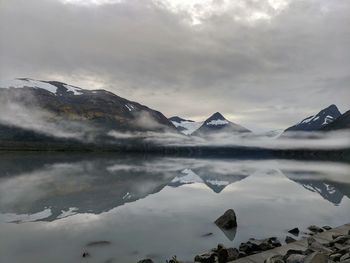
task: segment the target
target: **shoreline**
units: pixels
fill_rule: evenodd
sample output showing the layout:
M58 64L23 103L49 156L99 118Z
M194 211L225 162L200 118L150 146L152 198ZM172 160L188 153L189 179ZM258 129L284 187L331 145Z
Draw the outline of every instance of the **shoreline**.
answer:
M227 248L220 244L212 250L196 256L193 261L182 261L175 256L165 262L168 263L257 263L322 263L339 262L350 263L350 223L333 228L326 226L323 227L311 226L307 229L311 232L300 232L297 227L288 231L290 235L286 236L286 244L282 245L280 241L275 237L259 240L253 238L246 242L241 244L238 248ZM137 262L140 263L156 263L151 259L144 259ZM304 236L297 240L291 237L298 237L299 234ZM249 251L249 255L243 255L245 251Z

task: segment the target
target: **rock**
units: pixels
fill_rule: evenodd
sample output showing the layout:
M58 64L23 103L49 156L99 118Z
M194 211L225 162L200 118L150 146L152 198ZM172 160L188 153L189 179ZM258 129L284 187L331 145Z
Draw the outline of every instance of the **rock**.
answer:
M233 209L229 209L221 216L215 221L215 224L219 227L228 230L237 227L237 222L236 215Z
M248 255L253 251L252 247L253 246L247 243L241 243L239 247L239 251L241 251Z
M300 232L298 228L294 228L288 231L288 232L296 236L298 236Z
M90 257L90 256L89 252L86 252L86 251L82 253L82 257L85 258Z
M308 231L309 230L315 233L320 233L324 231L323 229L315 225L312 225L308 227Z
M221 248L223 249L218 250L217 254L218 258L218 263L226 263L228 260L228 252L226 248Z
M297 254L292 254L287 258L286 263L303 263L306 256L305 255Z
M222 244L220 242L217 246L217 247L216 251L220 251L220 250L225 248L226 247Z
M329 226L323 226L322 228L325 230L331 230L333 228Z
M144 259L139 261L137 262L139 263L154 263L152 259Z
M229 248L227 249L228 257L228 261L232 261L238 259L239 257L239 251L235 248Z
M205 253L207 254L197 255L194 259L195 262L206 263L215 263L215 255L211 253Z
M328 259L327 259L326 255L323 254L318 252L315 252L305 257L304 262L305 263L327 263Z
M247 243L247 244L251 249L253 251L260 251L263 249L260 247L264 246L264 241L268 246L267 241L268 240L260 240L254 239L250 239Z
M350 260L350 253L348 253L344 254L344 255L340 257L340 261Z
M339 261L342 256L343 255L339 253L335 253L335 254L330 255L329 259L333 261Z
M275 247L280 247L281 245L280 241L275 237L272 237L268 239L268 243Z
M313 251L318 252L329 253L329 254L333 252L332 250L326 247L314 239L315 238L309 237L307 240L308 244L308 248Z
M339 244L343 244L347 241L350 240L350 235L341 235L343 236L339 236L330 242L330 244L339 243Z
M343 250L348 246L341 245L343 244L335 243L333 244L332 244L335 249L338 250Z
M289 249L286 253L284 257L283 258L285 262L288 258L290 256L294 254L306 255L306 253L305 252L301 250Z
M285 242L288 244L296 241L297 240L289 236L286 236Z
M284 263L283 257L280 255L274 255L269 257L263 262L266 263Z

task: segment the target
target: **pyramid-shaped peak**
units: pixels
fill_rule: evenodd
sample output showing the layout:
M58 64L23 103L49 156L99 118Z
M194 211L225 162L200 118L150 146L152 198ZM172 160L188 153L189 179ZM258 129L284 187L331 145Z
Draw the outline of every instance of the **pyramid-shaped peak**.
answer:
M207 121L212 120L226 120L224 116L219 112L217 112L215 113L207 119L209 120Z

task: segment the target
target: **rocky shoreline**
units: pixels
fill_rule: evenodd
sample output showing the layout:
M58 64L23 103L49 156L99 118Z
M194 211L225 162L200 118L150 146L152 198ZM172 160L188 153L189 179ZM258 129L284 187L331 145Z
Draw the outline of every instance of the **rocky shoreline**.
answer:
M330 239L326 242L317 238L318 234L332 230L332 227L328 226L320 227L313 225L308 227L309 232L300 233L299 228L293 228L288 231L290 235L286 236L285 241L286 244L292 244L297 241L295 238L302 234L302 240L306 240L305 247L300 247L300 249L289 249L283 254L278 253L272 254L260 262L269 263L331 263L335 262L350 263L350 230L342 234L332 234ZM282 243L275 237L268 238L259 240L254 238L250 239L246 242L241 243L238 248L226 248L223 244L218 244L216 248L202 254L195 256L194 260L189 262L203 263L226 263L247 258L247 257L268 251L282 246ZM225 230L233 229L237 227L236 215L231 208L214 222L217 226ZM173 258L167 261L167 263L190 263L187 261L178 260L175 255ZM137 263L155 263L152 259L143 259ZM248 260L245 262L252 262Z

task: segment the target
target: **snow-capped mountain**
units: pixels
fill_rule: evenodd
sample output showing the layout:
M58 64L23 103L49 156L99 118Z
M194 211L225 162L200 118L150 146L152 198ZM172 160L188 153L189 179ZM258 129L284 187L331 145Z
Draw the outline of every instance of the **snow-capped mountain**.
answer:
M315 115L310 116L304 119L300 122L286 129L285 132L307 131L316 131L320 129L324 126L329 124L338 118L341 114L338 109L336 105L332 104Z
M252 132L244 127L229 121L221 114L222 113L217 112L210 117L206 120L204 122L193 134L193 135L197 135L199 136L203 135L207 135L215 133L243 133Z
M350 129L350 110L340 116L334 121L328 124L329 125L325 125L320 129L326 131L345 129Z
M181 175L175 177L168 185L172 187L178 187L182 185L188 184L192 184L196 183L199 184L203 184L210 188L213 192L218 193L224 190L227 186L231 184L239 181L247 177L247 175L239 174L234 174L226 175L222 174L208 173L206 169L194 169L196 170L188 169L184 169L181 173Z
M0 115L0 124L19 128L37 132L42 132L38 127L44 128L50 124L61 121L59 127L63 128L68 123L75 123L75 128L82 130L82 125L87 126L106 131L114 130L119 131L168 131L177 132L175 126L161 113L138 103L120 97L106 90L94 90L84 89L56 81L43 81L26 78L22 78L5 83L0 83L0 103L2 107ZM11 112L12 118L8 117L8 112ZM23 118L23 114L27 114L27 119ZM71 125L66 129L71 130L73 126ZM40 121L40 126L34 123ZM32 121L26 120L33 117ZM63 126L62 123L63 119L65 121ZM21 108L21 112L16 111Z
M196 122L192 120L188 120L181 118L177 116L176 116L169 118L169 119L178 130L182 133L186 135L190 135L196 130L204 123L202 122Z

